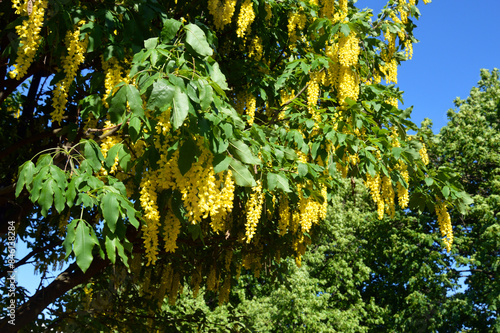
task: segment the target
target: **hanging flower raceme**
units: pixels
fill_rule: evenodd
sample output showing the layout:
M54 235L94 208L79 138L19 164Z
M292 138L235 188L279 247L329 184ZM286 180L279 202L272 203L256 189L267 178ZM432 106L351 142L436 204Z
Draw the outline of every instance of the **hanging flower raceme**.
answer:
M85 52L87 48L88 38L80 39L80 26L85 23L82 20L73 32L68 31L65 40L68 52L62 61L62 64L65 75L64 79L58 82L53 92L53 105L54 111L51 112L52 121L59 123L62 121L63 116L67 101L69 89L76 75L78 68L85 58Z
M48 0L41 0L39 1L34 1L31 14L28 11L28 3L31 1L25 1L21 6L20 1L13 1L13 8L16 9L16 14L26 15L28 16L21 25L16 26L16 31L19 37L20 41L17 53L16 63L14 64L14 68L9 74L10 78L22 79L26 74L33 61L42 40L40 33L43 26L45 11L48 5Z
M114 56L107 61L102 58L102 63L103 69L105 73L105 83L104 81L106 91L103 97L103 102L106 107L110 107L109 106L106 100L110 95L114 87L121 82L129 83L128 75L124 75L123 71L124 71L118 60Z
M154 174L147 173L143 178L141 182L140 199L140 203L144 213L144 219L146 223L142 227L143 237L146 250L146 257L148 261L147 265L156 263L158 248L158 230L160 223L160 215L158 210L156 189L157 187Z
M236 32L238 37L244 39L249 30L250 26L255 19L255 15L253 7L253 2L250 0L245 0L241 6L239 14L237 23L238 27Z
M264 195L262 192L262 185L260 181L258 181L256 186L252 189L252 193L246 205L246 242L250 243L254 235L259 221L261 216L264 197Z
M454 237L453 236L453 232L450 215L447 210L446 203L438 198L436 198L437 202L435 209L438 219L438 223L441 233L443 237L443 241L448 252L450 252Z

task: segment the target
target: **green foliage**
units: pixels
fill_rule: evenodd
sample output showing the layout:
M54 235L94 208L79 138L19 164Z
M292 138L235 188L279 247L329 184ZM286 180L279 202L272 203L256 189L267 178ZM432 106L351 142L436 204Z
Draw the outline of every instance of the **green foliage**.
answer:
M458 98L454 101L457 109L448 111L449 123L434 139L436 144L434 149L435 163L455 170L460 176L461 183L474 200L465 217L454 215L456 246L454 257L465 279L465 289L454 297L464 304L463 308L455 307L450 311L453 318L459 318L461 324L475 331L500 331L498 313L500 290L495 278L499 272L499 250L500 174L500 76L498 68L491 71L481 69L481 78L477 86L472 89L468 98L464 100ZM450 319L450 328L454 326Z
M409 188L413 194L411 207L420 212L432 212L438 197L462 211L470 204L451 168L427 168L419 152L422 143L409 139L406 131L418 129L409 119L411 110L401 110L394 105L403 95L394 85L376 83L379 77L395 81L387 74L389 61L396 66L405 60L404 46L414 41L413 28L419 13L417 7L389 2L376 19L370 9L358 9L353 2L335 3L337 16L310 2L247 1L255 15L247 27L240 0L226 22L216 13L223 2L129 1L116 2L47 1L48 8L40 10L42 1L35 2L36 12L30 13L27 2L0 2L2 21L9 22L0 34L2 69L0 86L0 135L6 148L0 154L0 197L2 221L15 220L17 234L32 251L24 261L34 261L39 272L73 261L80 268L66 273L64 288L43 298L57 305L56 313L72 331L74 322L104 331L122 327L135 331L143 317L153 320L152 329L176 319L163 310L164 295L172 302L177 298L177 286L195 281L216 290L232 283L242 262L257 273L270 262L279 267L277 253L283 258L283 269L293 276L293 285L312 307L300 315L295 310L304 305L286 295L285 289L276 290L277 305L288 312L270 314L276 322L285 318L297 329L310 326L320 331L332 325L339 330L362 330L379 321L380 309L371 301L363 301L356 284L348 284L340 294L327 282L333 274L318 275L310 285L308 272L288 266L289 256L299 261L311 239L326 247L317 250L316 255L326 257L332 243L347 247L344 238L356 243L353 249L364 249L349 230L361 228L361 219L349 217L354 226L337 221L338 226L307 225L304 210L335 202L338 167L348 179L365 179L376 174L389 177L391 186ZM106 298L116 307L107 324L92 320L86 307L80 315L78 302L88 296L90 288L104 310ZM366 281L369 272L363 263L356 264L357 252L329 269L342 273L342 281ZM35 330L51 320L32 322L42 308L35 297L24 297L18 309L28 309L18 321ZM349 65L341 64L342 55L332 55L348 37L354 37L359 51ZM281 235L282 202L289 207L293 221ZM226 208L214 206L223 188L230 192ZM388 31L400 40L393 50L382 35ZM333 238L322 244L321 228L333 228ZM256 225L250 225L251 200L256 201ZM41 23L40 29L25 32L22 23ZM411 177L409 185L398 166L405 164ZM327 304L333 313L312 316ZM200 311L186 314L190 321L200 320ZM169 288L161 284L163 274L169 275ZM148 304L157 290L159 304ZM408 20L393 19L404 12L409 14ZM314 252L304 264L314 266ZM33 38L36 46L28 46L27 38ZM246 314L235 305L236 316ZM346 313L353 320L339 322ZM174 327L184 330L182 319ZM20 70L26 72L25 77L15 77ZM351 84L339 82L351 77ZM320 95L312 94L316 84ZM137 316L129 318L131 308ZM225 261L228 252L234 259ZM487 235L497 234L493 227ZM121 280L113 280L119 271Z

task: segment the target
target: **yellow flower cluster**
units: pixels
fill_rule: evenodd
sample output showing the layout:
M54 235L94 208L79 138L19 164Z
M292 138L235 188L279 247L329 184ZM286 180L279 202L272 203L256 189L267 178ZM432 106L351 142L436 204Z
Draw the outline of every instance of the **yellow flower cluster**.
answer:
M424 164L424 165L428 165L430 161L427 153L427 149L425 143L422 143L422 147L419 151L419 154Z
M255 18L255 15L253 7L253 2L250 0L245 0L242 5L239 13L237 25L238 27L236 32L238 37L244 39L246 34L250 30L249 28Z
M405 39L404 43L405 47L405 55L407 60L408 60L412 59L413 53L413 44L411 40L409 39Z
M171 112L172 108L170 106L169 108L161 113L157 119L157 123L155 127L156 133L161 135L166 136L170 133L171 125L170 120ZM160 143L160 139L155 141L159 144Z
M160 223L160 216L157 204L157 195L156 191L157 185L155 179L154 174L147 173L143 178L141 182L140 199L140 203L144 213L143 216L146 223L142 227L143 237L146 250L146 257L148 260L147 265L156 262L158 250L158 230Z
M266 22L269 22L271 20L273 13L272 15L272 10L271 6L267 3L265 5L266 16L265 18Z
M289 14L287 29L288 27L289 45L290 49L294 49L298 38L296 30L298 29L300 31L304 29L306 25L307 21L307 19L306 15L302 12L293 12Z
M382 73L385 77L386 82L389 83L394 82L392 83L397 83L397 60L393 58L390 62L386 62L380 69Z
M311 243L311 238L307 237L303 235L305 234L301 233L294 239L293 244L293 249L294 249L296 253L295 260L297 266L301 268L301 259L303 255L304 255L308 245Z
M286 234L290 223L291 216L289 202L288 197L284 196L280 201L278 208L279 210L279 219L278 223L280 236L282 236Z
M326 55L330 58L328 72L322 81L326 86L333 85L337 88L337 97L341 105L345 104L345 99L349 98L353 100L357 100L359 93L359 78L356 69L360 52L359 39L353 32L346 37L342 34L337 34L336 36L339 42L331 41L326 45L325 50Z
M248 117L247 121L250 126L254 123L256 107L256 97L254 96L250 93L246 93L246 113Z
M199 263L199 265L197 265L195 272L194 270L191 276L191 285L193 292L193 296L195 299L198 295L200 287L200 284L202 280L202 267Z
M350 33L347 37L343 37L339 39L338 54L338 60L341 65L346 67L358 65L358 59L360 51L359 39L354 33Z
M252 193L249 199L246 204L246 225L245 223L246 231L246 242L250 243L255 233L257 225L260 219L262 213L262 209L264 198L264 194L262 191L262 184L259 179L256 186L252 189Z
M382 176L382 187L381 185L382 192L382 196L384 201L385 211L391 218L394 218L395 212L395 194L390 177L386 176Z
M335 2L330 0L321 0L320 2L321 8L320 15L327 18L332 19L334 18L335 10Z
M316 111L316 107L318 103L318 100L320 96L320 87L319 85L325 73L323 72L310 73L310 80L308 84L307 91L307 99L308 109L313 118L317 123L321 121L320 115Z
M248 54L249 56L257 61L261 61L263 54L263 50L262 41L260 37L257 36L252 39L249 52Z
M87 48L88 38L80 39L80 26L85 23L82 20L73 32L68 31L65 40L65 45L66 43L68 53L65 57L62 62L65 75L64 79L58 82L53 92L53 105L54 111L51 113L52 121L60 123L62 120L63 114L66 106L69 89L76 75L78 68L85 58L85 52Z
M222 286L219 291L219 297L218 301L219 305L221 305L228 302L229 301L229 297L231 285L231 277L228 273L224 279L224 282Z
M409 201L409 195L408 188L405 187L398 182L397 184L398 202L400 207L404 209L407 208ZM406 183L407 184L409 184L409 174L407 170L407 166L404 162L400 161L399 160L398 169L402 177Z
M217 283L218 279L217 276L216 267L213 265L210 270L209 275L208 273L206 285L207 285L207 290L211 291L215 291L217 287Z
M338 1L339 11L334 13L333 23L341 22L345 21L346 18L348 14L348 0L340 0Z
M122 141L120 137L116 135L109 135L104 138L101 143L100 146L101 151L104 157L105 158L106 158L109 150L115 145L121 142ZM117 170L118 166L118 155L115 156L115 161L110 171L110 174L114 174ZM113 125L108 119L105 123L105 128L111 128ZM107 175L107 171L103 168L102 167L100 171L102 175ZM105 131L104 134L105 134L110 131Z
M397 83L397 61L394 56L396 50L395 41L396 35L388 30L384 34L388 44L387 48L382 52L381 56L385 63L385 64L380 67L381 72L385 77L386 82L388 83L392 82ZM397 19L394 15L393 19Z
M214 24L217 30L223 30L224 26L231 23L232 18L234 14L236 4L236 0L208 0L208 6L209 12L214 18Z
M106 91L103 97L103 102L106 107L110 107L109 106L106 100L110 95L113 89L118 83L122 82L129 83L128 75L123 76L123 69L118 61L114 56L107 61L102 60L102 64L105 75L105 83L104 81Z
M451 221L451 219L446 207L446 203L443 201L436 198L438 201L435 206L435 210L438 218L438 223L445 245L447 252L450 252L452 244L454 239Z
M395 107L396 108L397 108L399 107L399 103L397 98L391 98L386 101L386 102L391 105Z
M359 81L358 76L355 70L350 67L340 66L338 81L338 88L337 86L338 91L337 95L340 105L345 104L345 99L349 98L352 100L356 101L359 95Z
M323 203L319 203L319 202L310 197L305 198L303 194L302 187L298 183L297 189L299 196L299 200L297 210L293 215L293 219L295 219L294 224L302 226L301 227L302 232L309 232L313 224L317 224L321 220L326 217L327 209L328 205L326 200L327 190L325 186L322 187L321 192L324 197L325 201Z
M169 158L167 158L167 151L163 151L159 162L158 181L158 187L161 191L165 189L178 190L181 192L183 203L187 211L187 218L193 224L199 223L203 219L210 217L212 229L216 232L224 231L224 221L228 214L232 211L235 187L230 170L216 175L213 168L213 156L209 150L204 146L202 138L198 137L196 142L201 154L186 173L182 175L178 167L179 153L179 149Z
M293 99L295 95L295 91L293 89L290 94L285 90L280 90L280 100L282 105L288 102ZM287 109L286 107L283 107L278 117L279 120L283 120L285 117L285 116Z
M44 20L45 10L48 5L48 0L39 0L34 2L31 14L30 16L27 10L28 2L26 0L22 6L19 1L13 1L12 5L17 14L29 15L27 19L23 20L21 25L16 26L16 31L20 39L20 43L17 52L16 64L14 64L14 68L9 74L10 78L22 79L26 74L28 69L32 63L41 42L41 38L40 34Z
M389 136L392 147L401 147L398 136L397 129L396 127L392 127L391 129L391 133Z
M378 219L382 219L384 214L384 208L385 206L383 197L381 195L381 178L379 174L376 174L374 178L368 173L366 177L365 185L370 191L370 192L372 199L377 206L377 209Z
M165 217L165 222L163 227L164 239L163 237L165 243L164 246L166 252L175 252L177 247L176 243L178 235L180 232L181 224L179 220L172 211L170 208Z
M179 290L180 284L180 277L179 273L175 273L174 275L173 273L172 282L170 288L168 291L169 299L169 305L173 306L174 305L175 305Z

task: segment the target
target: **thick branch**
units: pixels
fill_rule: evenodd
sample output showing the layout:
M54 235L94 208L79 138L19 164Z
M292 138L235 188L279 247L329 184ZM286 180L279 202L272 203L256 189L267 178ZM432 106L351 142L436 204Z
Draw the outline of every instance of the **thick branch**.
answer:
M56 241L58 242L51 243L45 246L34 250L28 254L23 258L15 263L13 267L17 268L27 263L29 259L30 259L37 254L49 250L53 249L53 248L62 244L62 241ZM6 278L8 274L8 270L2 270L4 271L0 271L0 279Z
M45 138L55 136L61 131L61 128L57 128L49 132L44 132L33 135L22 140L12 145L8 148L3 150L4 151L0 151L0 160L6 157L10 154L19 150L20 148L33 143L36 142L40 141Z
M9 317L4 318L0 323L0 331L5 333L16 332L35 320L40 313L48 306L54 302L60 297L74 287L87 281L102 270L109 264L109 260L104 260L99 257L95 257L88 270L84 274L74 262L49 285L38 292L25 303L16 310L15 319L15 325L8 324Z

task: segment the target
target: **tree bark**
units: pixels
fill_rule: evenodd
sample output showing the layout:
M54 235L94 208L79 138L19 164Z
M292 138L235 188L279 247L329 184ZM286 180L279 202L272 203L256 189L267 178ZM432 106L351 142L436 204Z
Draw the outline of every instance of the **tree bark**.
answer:
M11 318L7 317L0 321L0 331L5 333L16 332L34 321L37 317L45 308L74 287L87 281L102 270L109 264L109 260L104 260L99 257L95 257L88 270L84 274L80 269L75 262L72 264L54 280L51 284L39 291L26 302L17 309L15 313L15 326L9 323Z

